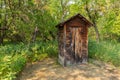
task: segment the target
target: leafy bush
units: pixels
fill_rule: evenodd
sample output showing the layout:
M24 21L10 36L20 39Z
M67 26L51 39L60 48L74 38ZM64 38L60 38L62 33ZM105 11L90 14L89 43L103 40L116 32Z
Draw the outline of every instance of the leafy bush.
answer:
M56 57L57 55L57 50L58 52L57 47L58 49L57 44L57 42L55 41L49 41L47 42L39 42L29 45L29 49L28 47L27 50L25 54L28 54L26 56L28 60L28 61L32 62L30 61L35 61L38 60L36 61L42 60L47 57ZM25 52L24 50L23 52Z
M29 62L42 60L48 57L56 57L57 55L57 42L55 41L50 41L48 42L38 42L27 45L22 43L18 44L7 44L4 46L0 46L0 80L11 80L15 78L16 77L16 73L17 75L22 69L25 66L26 62Z
M20 71L21 71L21 70L24 66L26 62L26 60L23 56L19 55L17 55L13 57L10 55L6 55L1 59L0 64L0 79L3 80L13 80L14 79L16 74Z
M100 60L110 63L116 66L120 66L120 44L116 42L112 42L106 41L108 42L103 41L99 43L94 42L96 41L91 41L90 39L89 44L89 57Z

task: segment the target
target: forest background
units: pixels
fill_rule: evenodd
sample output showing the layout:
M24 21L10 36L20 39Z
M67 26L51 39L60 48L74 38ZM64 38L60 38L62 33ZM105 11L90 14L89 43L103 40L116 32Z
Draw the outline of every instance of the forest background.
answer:
M90 21L94 24L93 25L89 30L89 57L94 59L101 60L108 63L112 64L118 67L120 67L120 4L119 6L120 2L119 0L0 0L0 79L6 79L10 80L15 79L17 74L20 72L27 62L39 61L49 57L56 58L57 58L58 51L57 32L57 28L55 27L59 22L63 21L76 14L79 13L85 17Z

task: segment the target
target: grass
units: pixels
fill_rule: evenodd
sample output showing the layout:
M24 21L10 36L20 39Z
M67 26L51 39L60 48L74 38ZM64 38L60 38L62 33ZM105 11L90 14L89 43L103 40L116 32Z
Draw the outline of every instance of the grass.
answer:
M118 67L120 67L120 43L107 41L101 41L100 43L96 43L96 41L91 41L90 39L89 44L89 57L99 60L112 64Z

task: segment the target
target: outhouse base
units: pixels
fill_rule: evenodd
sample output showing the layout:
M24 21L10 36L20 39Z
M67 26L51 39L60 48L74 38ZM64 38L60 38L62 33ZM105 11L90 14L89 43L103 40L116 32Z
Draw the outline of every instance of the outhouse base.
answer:
M70 66L75 65L79 64L77 65L82 64L87 64L88 62L87 58L86 60L82 60L82 63L81 61L77 62L74 60L68 60L64 58L66 57L62 56L59 55L58 58L58 62L63 66Z

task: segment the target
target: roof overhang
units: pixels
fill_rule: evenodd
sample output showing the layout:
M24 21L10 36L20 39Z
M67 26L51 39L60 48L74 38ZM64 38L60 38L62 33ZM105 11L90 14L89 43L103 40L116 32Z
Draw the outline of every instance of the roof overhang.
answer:
M93 24L80 14L79 13L75 15L65 21L64 21L60 23L55 26L56 27L64 26L64 24L72 20L77 17L84 21L88 26L89 27L93 26Z

